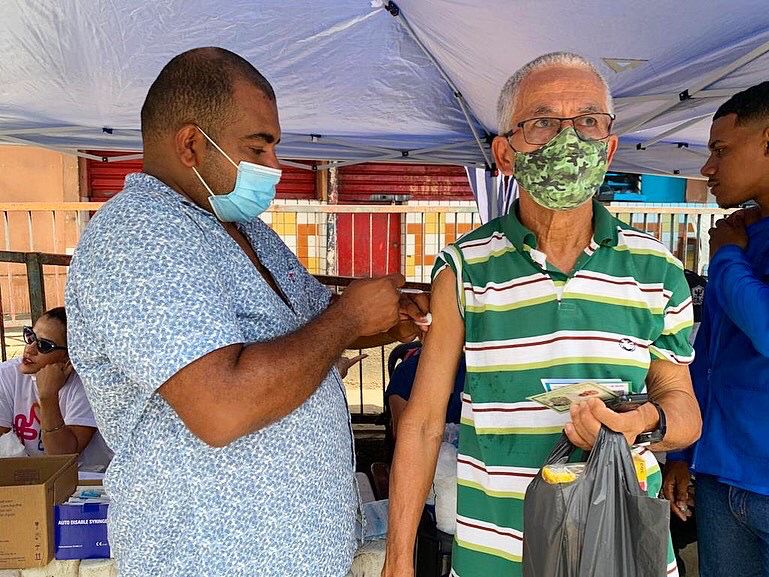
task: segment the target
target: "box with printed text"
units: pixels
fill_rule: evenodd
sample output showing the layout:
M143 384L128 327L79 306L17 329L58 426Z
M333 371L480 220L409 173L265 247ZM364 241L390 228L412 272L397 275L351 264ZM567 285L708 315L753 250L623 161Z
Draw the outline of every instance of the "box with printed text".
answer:
M0 569L20 569L44 567L53 559L54 545L53 522L53 505L67 500L76 488L78 477L76 455L54 456L7 458L0 459Z

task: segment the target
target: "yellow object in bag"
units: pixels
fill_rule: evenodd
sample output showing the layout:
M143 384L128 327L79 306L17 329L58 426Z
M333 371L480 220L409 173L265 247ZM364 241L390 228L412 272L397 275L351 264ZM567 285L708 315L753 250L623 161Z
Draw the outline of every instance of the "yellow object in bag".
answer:
M542 468L542 476L545 481L550 484L566 484L575 481L584 471L585 463L563 463L565 464L548 465Z
M542 476L545 481L550 484L567 484L575 481L581 476L584 471L586 463L562 463L564 464L547 465L542 468ZM640 455L633 453L632 456L637 479L641 488L645 490L648 476L648 472L646 462Z

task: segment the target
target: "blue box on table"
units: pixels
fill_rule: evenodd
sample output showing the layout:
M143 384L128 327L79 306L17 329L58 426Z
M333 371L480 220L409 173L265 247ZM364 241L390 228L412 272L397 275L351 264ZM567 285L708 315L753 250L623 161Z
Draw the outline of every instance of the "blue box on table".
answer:
M57 560L74 560L110 558L110 550L108 539L107 516L109 503L103 502L95 502L75 503L69 502L55 506L54 517L54 534L55 550L54 555Z

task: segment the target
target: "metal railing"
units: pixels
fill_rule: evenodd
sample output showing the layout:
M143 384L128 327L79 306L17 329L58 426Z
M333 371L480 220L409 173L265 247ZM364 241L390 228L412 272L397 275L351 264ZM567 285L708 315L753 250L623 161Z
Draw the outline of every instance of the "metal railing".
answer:
M388 381L387 368L388 355L394 345L357 351L358 355L364 353L370 355L347 375L345 382L350 409L355 423L375 423L382 413L384 401L384 390ZM71 256L41 253L0 251L0 263L17 265L23 268L30 314L23 322L33 325L52 304L47 296L45 267L65 268L62 275L66 276L66 267L70 266ZM24 346L19 325L6 326L6 316L0 307L0 357L3 362L9 358L9 349L12 356L19 355ZM315 275L321 283L338 292L356 279L353 278ZM429 290L429 285L417 283L406 283L407 288ZM59 306L64 294L55 304Z
M336 287L343 277L361 277L400 271L412 282L428 283L435 256L441 248L480 225L475 207L422 205L388 206L275 204L263 217L298 256L310 272L325 279L325 284ZM23 204L0 204L0 225L7 252L19 254L32 251L47 253L71 253L91 215L101 207L102 203L68 203L46 204L27 203ZM708 260L708 229L728 211L706 206L620 206L607 207L619 219L658 238L690 269L700 273L706 272ZM60 261L35 262L30 276L27 260L0 259L0 304L4 328L15 331L23 324L31 322L47 306L62 305L66 273ZM351 408L360 420L369 420L368 414L381 411L383 389L387 382L386 365L389 349L367 351L370 357L353 369L346 380ZM40 279L40 286L33 291L30 284L32 276ZM39 293L45 297L43 305L33 303ZM65 259L66 255L49 254L42 258L55 257ZM4 355L6 340L0 335Z
M27 321L31 326L47 310L50 301L46 293L46 280L45 267L54 267L58 269L69 266L71 258L69 255L23 252L0 251L0 263L12 264L23 266L25 271L23 275L26 279L27 295L27 301L29 305L29 316ZM6 322L6 316L2 308L2 299L0 299L0 357L4 363L8 358L8 338ZM63 304L63 287L56 286L55 291L57 297L56 307ZM19 341L17 334L14 340L17 348L23 346ZM18 326L12 326L11 329L18 329ZM66 277L66 272L62 275Z
M688 269L700 274L707 273L707 266L709 262L709 240L708 231L714 226L716 221L734 211L712 207L660 206L641 207L637 206L608 206L608 210L621 220L637 229L648 233L659 239L684 265Z
M56 255L71 254L75 247L92 214L101 207L104 203L0 203L0 250L15 252L35 252ZM5 260L0 267L0 293L3 299L0 303L7 323L14 326L29 322L31 310L27 292L26 270L22 263ZM66 274L60 266L45 265L42 274L46 281L46 293L50 306L63 305L63 293Z
M481 224L474 206L436 206L432 205L384 206L297 204L275 204L263 216L312 274L364 277L398 271L414 282L429 282L432 265L439 250ZM57 254L71 254L91 216L104 203L0 203L0 250ZM701 274L706 273L709 257L707 232L727 211L707 206L634 206L620 205L607 208L621 220L660 239L687 268ZM20 264L7 263L0 265L0 289L3 311L12 325L29 320L30 311L25 288L25 272ZM47 267L43 273L48 282L48 296L53 303L61 304L65 277L59 267Z

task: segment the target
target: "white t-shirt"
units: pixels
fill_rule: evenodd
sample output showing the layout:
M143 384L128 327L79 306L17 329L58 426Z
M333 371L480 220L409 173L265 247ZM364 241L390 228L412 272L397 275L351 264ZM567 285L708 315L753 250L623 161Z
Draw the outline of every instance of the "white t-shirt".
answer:
M22 359L17 358L0 364L0 427L7 427L14 431L22 442L28 455L37 456L45 454L40 429L40 421L37 414L39 403L36 384L32 376L21 373L19 369ZM97 427L96 422L82 383L77 374L73 372L59 392L59 403L62 416L66 425ZM79 461L82 466L107 465L113 455L97 430L88 445L80 455Z

